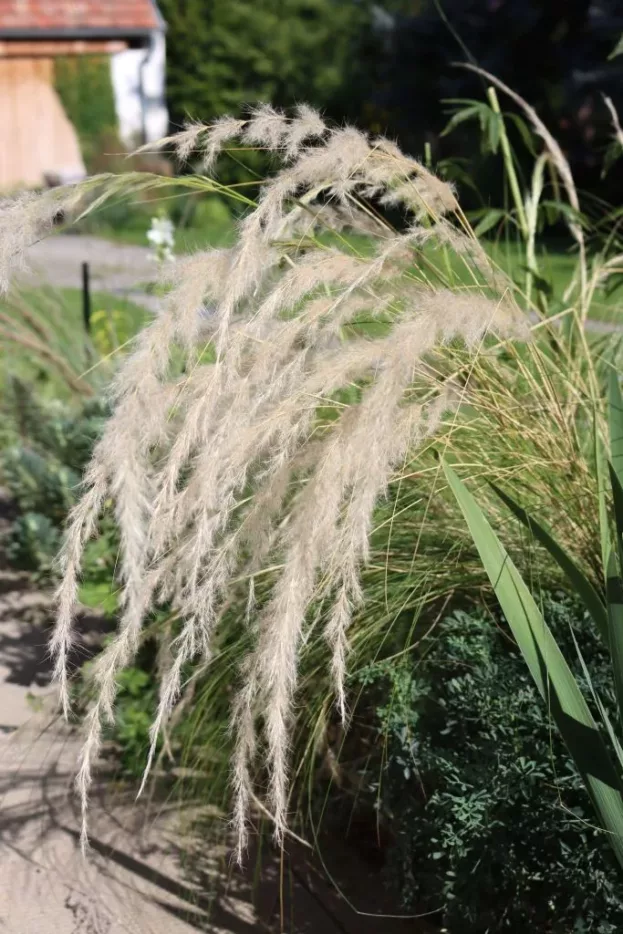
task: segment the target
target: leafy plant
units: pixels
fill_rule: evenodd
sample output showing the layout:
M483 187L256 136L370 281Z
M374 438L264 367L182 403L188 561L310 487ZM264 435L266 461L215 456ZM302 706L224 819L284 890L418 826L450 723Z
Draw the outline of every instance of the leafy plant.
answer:
M34 572L39 576L47 576L52 573L56 556L60 547L62 535L59 529L49 517L36 512L28 512L17 517L12 524L6 543L6 555L9 561L17 567Z
M2 475L9 491L21 509L30 512L38 512L59 524L63 522L75 499L75 492L80 480L80 475L54 457L46 457L34 449L25 446L11 448L2 455Z
M589 684L591 698L610 740L611 752L607 747L576 679L524 581L472 496L449 465L444 463L444 472L462 510L490 580L534 679L584 781L600 822L619 861L623 867L623 784L621 778L623 751L610 718L591 682L589 671L578 647L578 652ZM604 602L587 577L560 546L555 537L509 496L499 491L499 495L557 562L584 603L610 653L613 685L618 702L617 722L621 722L623 711L623 489L623 403L616 374L612 373L610 383L609 417L611 462L609 466L613 503L615 535L613 544L606 510L604 486L599 489L599 509L606 590ZM598 471L602 460L599 437L595 437Z
M141 667L130 667L121 673L119 678L118 713L112 735L120 750L120 763L123 770L134 777L140 777L143 769L146 751L149 746L149 730L157 695L157 686L152 674Z
M20 513L12 524L7 539L7 556L15 565L48 577L57 570L55 559L62 539L62 529L69 511L76 501L81 472L90 457L107 412L107 403L96 398L86 400L76 408L58 401L44 402L24 381L14 378L10 384L8 407L14 428L10 444L0 451L0 476ZM105 576L110 591L110 577L116 546L105 534L106 527L104 523L101 539L89 546L85 567L92 584Z
M246 210L231 251L200 254L179 264L162 313L136 343L135 352L117 383L116 411L90 470L87 492L69 541L65 601L54 644L61 668L72 642L70 605L80 571L77 556L99 514L113 500L122 528L121 578L125 586L120 641L102 656L100 694L89 717L93 733L80 771L85 808L91 759L111 710L117 675L140 643L144 609L174 592L185 613L184 630L171 632L172 650L159 674L163 680L152 743L179 698L182 710L194 679L186 676L186 665L198 675L209 653L213 691L203 690L196 722L210 721L210 705L217 709L219 731L232 710L232 685L243 683L236 710L238 817L242 825L257 771L271 761L270 795L281 831L286 810L285 760L298 669L306 705L297 720L295 781L309 765L330 727L334 671L341 686L348 626L351 664L381 652L397 619L407 641L422 604L463 589L478 593L485 578L452 497L436 495L439 471L425 436L416 454L409 412L426 413L443 447L479 477L493 466L498 482L521 472L533 500L551 508L562 495L573 503L573 513L560 524L560 538L595 576L595 521L590 496L596 486L584 426L592 416L600 363L582 326L611 259L589 257L574 205L578 197L563 153L531 109L526 119L545 144L529 190L513 193L513 212L527 214L517 242L520 274L507 277L481 247L452 192L426 166L401 155L391 143L332 126L303 106L291 117L264 105L239 119L190 126L172 142L182 157L202 151L202 174L169 179L131 175L90 182L82 192L103 202L112 190L128 202L137 192L179 189L228 198ZM533 258L544 160L546 155L557 184L564 180L574 244L570 282L555 290ZM208 176L220 149L244 152L259 143L287 162L263 187L259 201ZM522 346L487 334L492 317L511 309L513 330L518 309L536 316L535 341ZM430 337L438 316L444 337L424 361L400 339L412 315L418 336ZM469 346L444 330L453 311L465 310ZM49 224L52 205L46 192L32 226ZM391 213L410 213L411 226L391 229ZM401 431L409 429L408 440L391 439L394 416ZM256 729L269 754L254 756ZM508 549L519 560L521 540L517 531ZM449 393L451 414L444 417L441 385ZM213 654L223 646L224 664L217 672ZM543 570L555 580L561 576L551 561ZM97 600L114 596L97 582ZM245 600L253 625L242 626ZM374 509L378 494L387 492L387 502ZM514 163L502 152L508 174ZM401 381L391 384L395 365Z
M369 665L360 674L366 699L376 707L377 739L373 746L381 747L384 764L376 779L370 766L362 779L370 800L375 800L390 840L386 855L385 878L404 910L433 912L434 921L451 934L482 934L486 931L615 932L623 925L623 891L605 835L595 826L581 781L558 734L552 734L549 718L504 619L484 611L456 611L443 619L419 644L416 652L399 659ZM593 683L610 711L616 707L609 670L609 656L579 602L559 594L543 596L540 609L560 644L573 655L578 644L594 672ZM573 670L579 682L588 686L577 654Z

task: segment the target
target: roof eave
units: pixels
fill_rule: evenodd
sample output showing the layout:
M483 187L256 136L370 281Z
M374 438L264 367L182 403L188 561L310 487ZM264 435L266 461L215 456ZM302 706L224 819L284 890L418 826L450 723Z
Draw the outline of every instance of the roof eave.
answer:
M167 24L160 11L156 0L149 0L150 4L153 8L155 17L158 24L158 29L163 32L166 32L167 28Z
M148 44L153 34L165 31L166 26L158 12L158 25L152 28L142 27L117 29L96 27L64 28L35 28L23 29L0 28L0 40L7 41L52 41L56 40L63 41L83 40L81 41L123 40L135 45Z

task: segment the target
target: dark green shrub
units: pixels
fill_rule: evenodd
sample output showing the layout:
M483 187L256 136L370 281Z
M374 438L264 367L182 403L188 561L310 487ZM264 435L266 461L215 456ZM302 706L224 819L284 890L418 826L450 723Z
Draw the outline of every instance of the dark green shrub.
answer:
M61 532L48 517L39 513L28 512L20 516L13 522L6 546L6 554L10 562L17 567L45 575L52 572L54 561L61 542Z
M8 559L18 567L46 575L52 574L67 513L75 501L83 468L88 461L106 413L106 404L98 399L88 400L75 409L57 402L41 403L23 383L15 379L10 385L12 418L14 425L13 444L0 452L0 478L20 512L8 533L6 546ZM108 575L108 588L110 592L110 575L116 552L116 543L105 535L90 547L86 555L85 574L91 576L91 583L100 584L104 576Z
M125 773L138 778L145 768L146 754L149 747L149 731L157 701L157 693L155 680L149 671L140 667L131 667L120 673L118 681L117 714L116 722L110 733L119 747L119 763Z
M53 456L46 456L27 446L10 448L2 455L2 471L4 482L20 509L32 513L39 513L60 525L75 500L75 492L80 480L79 474L59 461Z
M549 719L524 663L513 644L503 621L481 613L455 612L425 640L417 662L372 665L364 673L364 680L377 698L379 733L385 743L386 763L375 791L389 822L394 840L389 850L387 876L407 910L439 911L439 921L450 934L484 934L490 930L612 933L623 929L623 888L602 830L596 830L584 787ZM612 682L607 656L582 611L565 597L545 601L545 616L568 658L578 658L572 633L595 675L592 686L609 708Z

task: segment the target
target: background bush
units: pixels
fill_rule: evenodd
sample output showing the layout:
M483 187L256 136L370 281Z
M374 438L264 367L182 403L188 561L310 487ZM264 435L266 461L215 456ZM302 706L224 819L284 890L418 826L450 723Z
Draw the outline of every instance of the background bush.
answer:
M91 163L97 155L102 143L105 138L117 140L117 152L121 148L117 136L117 120L109 56L77 55L55 58L55 86L69 119L76 129L87 169L91 169Z
M7 545L7 556L16 566L45 575L51 573L59 546L66 515L76 499L82 471L88 460L103 423L107 409L106 404L96 397L73 406L59 402L45 402L33 395L28 386L16 377L9 382L11 398L9 403L13 416L12 443L0 451L0 477L20 513L10 530ZM102 549L99 542L92 547Z

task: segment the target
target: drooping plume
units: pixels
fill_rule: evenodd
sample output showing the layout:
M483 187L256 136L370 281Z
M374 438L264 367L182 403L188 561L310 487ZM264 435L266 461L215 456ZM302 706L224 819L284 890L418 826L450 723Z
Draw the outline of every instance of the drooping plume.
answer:
M181 158L196 157L211 169L222 147L239 142L268 149L283 161L281 169L263 185L256 206L242 219L233 248L199 254L176 264L170 290L158 314L125 361L113 390L114 410L85 477L85 494L72 513L62 558L66 576L58 591L59 618L52 644L64 702L67 707L67 666L82 549L96 530L102 504L112 500L122 543L118 575L123 597L118 633L97 660L94 676L97 691L86 721L87 732L78 779L84 810L104 723L113 717L117 676L138 650L145 618L161 602L179 615L154 717L149 769L159 733L180 695L187 666L208 660L213 637L232 583L272 566L274 579L268 600L249 616L251 650L240 666L240 689L231 711L237 746L233 765L234 815L243 850L257 748L267 750L270 807L279 837L287 824L289 731L300 650L313 609L321 605L339 708L345 718L348 704L344 686L350 619L362 599L358 573L365 562L374 509L394 470L414 447L436 432L445 414L460 402L459 390L433 362L442 345L460 340L476 353L490 332L502 338L524 336L526 325L502 295L477 242L462 231L455 195L449 186L386 139L372 139L352 128L330 128L316 112L301 106L292 118L263 104L242 120L223 118L211 126L192 125L171 140ZM462 292L441 288L421 273L418 257L435 247L458 252L483 287ZM395 232L381 214L384 204L403 213L403 232Z

